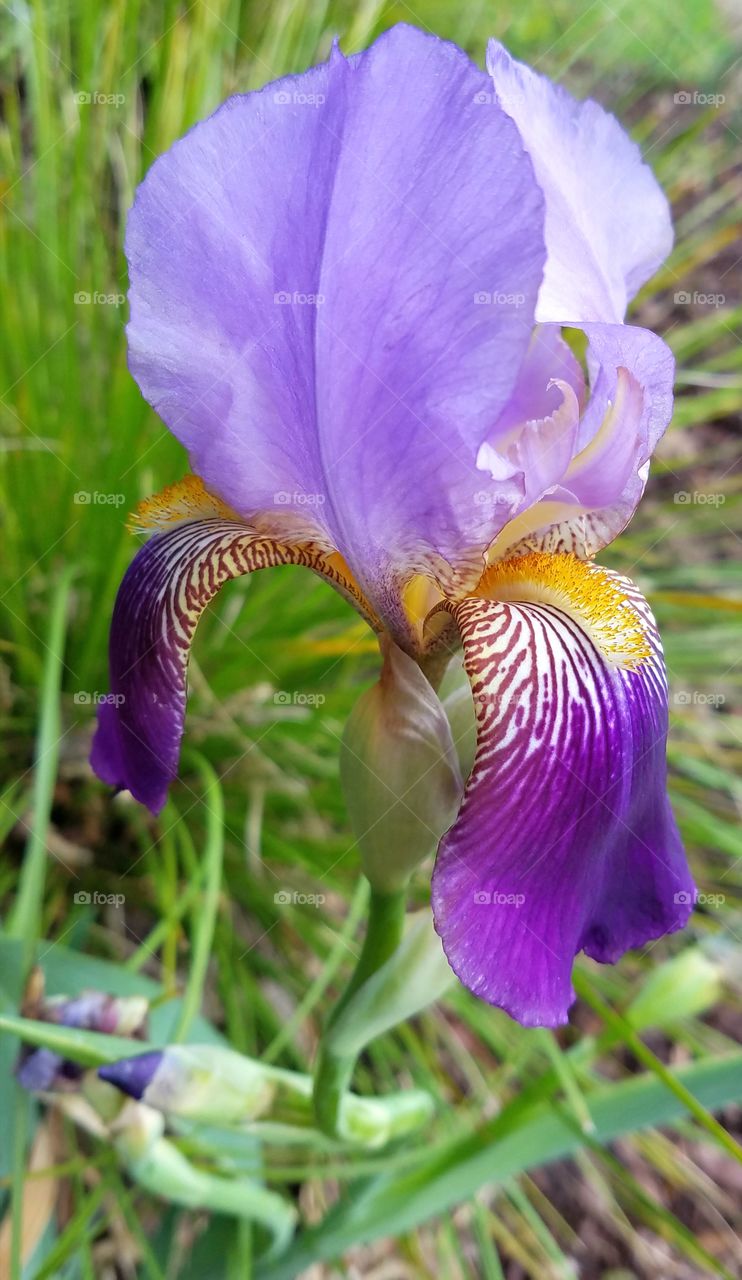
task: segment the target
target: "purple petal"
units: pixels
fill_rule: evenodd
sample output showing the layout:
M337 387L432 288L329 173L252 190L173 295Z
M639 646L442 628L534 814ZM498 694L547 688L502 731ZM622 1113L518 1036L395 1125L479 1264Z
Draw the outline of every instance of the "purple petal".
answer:
M155 163L138 192L126 235L131 279L130 365L146 397L189 451L196 472L242 516L276 507L304 512L308 505L381 609L402 563L437 553L455 564L475 542L481 548L490 538L491 513L472 499L484 484L475 467L476 450L506 404L528 344L544 258L542 197L516 127L494 100L489 80L454 46L402 25L385 33L370 50L347 60L336 51L329 63L227 103Z
M543 435L538 440L543 455L539 468L532 468L533 475L551 465L554 482L535 503L530 501L532 490L526 490L524 499L494 543L490 555L502 555L516 547L556 551L573 550L583 558L593 555L613 540L629 521L644 491L651 456L672 415L674 363L672 353L661 339L641 328L615 324L587 324L583 328L589 341L588 362L591 373L591 396L572 439L573 447L561 476L557 477L558 463L564 456L564 437ZM486 464L489 456L485 448L480 453L480 465Z
M301 564L322 575L357 608L372 626L379 626L338 556L328 556L316 543L306 540L278 541L237 520L225 518L226 508L205 491L198 478L190 477L142 505L139 520L153 522L162 529L140 550L124 576L115 604L109 642L110 693L98 710L98 727L91 754L92 767L104 783L129 790L135 798L157 813L165 803L168 787L176 775L186 706L186 675L191 642L202 611L226 581L259 569L288 563Z
M19 1084L29 1092L44 1092L49 1091L53 1088L64 1065L64 1060L60 1055L53 1051L43 1047L32 1050L22 1058L16 1070L16 1074Z
M92 768L108 785L129 789L136 799L157 813L165 803L168 787L176 775L186 703L186 671L191 641L199 616L222 582L240 572L233 554L245 537L244 525L223 525L215 521L180 525L170 532L156 535L139 551L123 579L114 608L109 643L110 693L98 709L98 726L91 753Z
M163 1059L163 1051L151 1051L128 1059L124 1059L98 1068L100 1078L114 1085L123 1092L137 1100L141 1099L146 1089L151 1082Z
M565 612L545 601L558 598L542 590L540 603L471 598L452 608L461 630L478 723L478 749L458 820L441 843L433 880L433 912L449 961L461 980L477 995L502 1008L525 1025L555 1025L565 1022L572 999L571 968L579 950L604 963L685 924L692 905L694 889L666 794L667 689L659 639L646 602L626 579L568 557L532 556L533 561L568 567ZM602 646L613 625L643 634L650 654L635 671L616 664ZM604 608L611 582L618 585L637 612L607 614L605 631L589 630L579 609ZM579 590L568 603L571 574Z
M537 325L532 334L530 342L511 395L491 434L487 438L490 443L498 442L506 433L530 420L546 418L558 408L564 398L554 384L558 381L567 383L572 389L579 404L583 404L585 393L584 377L579 363L561 334L560 328L557 324Z
M487 62L500 103L517 124L534 165L536 175L546 199L547 262L536 313L539 320L578 323L585 321L622 321L628 302L668 255L672 246L672 231L668 203L639 150L613 116L591 100L577 102L568 92L514 59L495 41L490 41Z

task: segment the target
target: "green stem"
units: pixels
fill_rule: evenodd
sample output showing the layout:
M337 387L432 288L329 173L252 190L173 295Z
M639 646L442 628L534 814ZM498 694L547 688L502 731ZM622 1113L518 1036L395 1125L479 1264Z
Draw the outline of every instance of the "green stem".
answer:
M40 928L45 877L48 858L46 842L56 778L61 738L60 692L64 662L63 657L68 604L73 570L69 567L61 573L54 593L40 695L39 724L34 771L31 829L19 881L18 893L6 923L6 935L22 940L22 981L27 976Z
M356 1055L338 1054L327 1044L327 1034L340 1014L358 990L395 952L401 940L405 920L406 889L383 893L371 887L367 931L359 958L348 985L329 1017L315 1067L313 1096L316 1121L319 1128L330 1137L340 1137L340 1115L342 1099L349 1086L356 1063Z

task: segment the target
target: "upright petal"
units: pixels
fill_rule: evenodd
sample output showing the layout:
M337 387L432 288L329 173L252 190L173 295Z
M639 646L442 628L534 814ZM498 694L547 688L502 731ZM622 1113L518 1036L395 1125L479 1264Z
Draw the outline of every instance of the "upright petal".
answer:
M312 504L318 521L382 612L396 590L394 565L420 561L428 550L453 562L490 538L491 512L472 497L486 485L475 464L476 450L507 401L529 341L544 259L542 196L517 128L493 99L489 80L456 47L407 27L395 27L366 52L346 59L336 50L328 63L229 102L156 161L137 194L126 237L131 279L130 365L146 397L189 451L195 471L244 518L277 506L303 511Z
M129 789L135 798L157 813L164 803L169 785L176 775L186 706L186 675L191 643L201 612L226 581L251 571L287 563L302 564L327 577L374 626L374 617L340 559L310 541L282 542L250 527L209 495L196 478L172 487L146 513L162 527L138 553L124 577L115 603L109 643L110 693L99 708L97 730L90 759L97 776L112 786Z
M490 559L524 550L572 551L584 558L595 554L618 535L630 519L642 495L647 480L649 460L672 415L674 363L672 353L662 340L647 330L627 325L587 324L583 326L588 342L588 363L591 375L591 395L573 438L573 448L562 473L534 504L524 499L507 524L499 532L490 549ZM555 435L556 445L543 433L538 437L546 454L546 461L553 467L563 455L564 436ZM480 451L480 466L487 461L487 453Z
M666 793L667 690L659 638L647 604L629 580L570 556L533 555L497 565L484 576L480 596L447 607L458 622L473 692L478 729L477 752L458 819L441 843L433 880L433 912L450 964L469 989L529 1026L565 1023L572 999L571 968L579 950L603 963L685 924L693 899L693 887Z
M490 41L487 63L499 101L519 127L546 199L547 264L537 306L537 320L570 323L585 321L622 321L628 301L659 266L672 248L672 231L668 203L639 150L615 118L590 99L579 103L565 90L512 58L498 41Z

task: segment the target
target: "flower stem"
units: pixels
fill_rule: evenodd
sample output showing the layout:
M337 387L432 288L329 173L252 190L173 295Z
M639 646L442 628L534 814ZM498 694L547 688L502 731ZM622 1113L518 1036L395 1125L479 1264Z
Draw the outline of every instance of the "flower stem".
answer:
M315 1069L313 1097L317 1126L330 1137L341 1137L341 1102L349 1086L356 1063L356 1055L334 1053L327 1037L335 1021L362 985L383 966L396 950L402 937L405 916L406 888L388 892L381 892L371 887L367 929L359 958L348 985L335 1006L327 1022Z

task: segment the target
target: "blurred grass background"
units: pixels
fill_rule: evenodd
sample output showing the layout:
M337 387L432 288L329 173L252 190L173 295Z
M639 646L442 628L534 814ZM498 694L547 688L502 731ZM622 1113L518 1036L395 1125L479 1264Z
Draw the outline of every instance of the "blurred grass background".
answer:
M482 63L489 34L582 96L595 95L631 128L674 205L677 248L633 308L633 318L664 334L678 358L678 406L638 516L604 560L635 577L655 608L663 631L671 682L670 789L703 899L688 930L606 969L582 962L574 1024L558 1035L523 1030L456 987L440 1006L371 1046L357 1075L361 1092L416 1084L432 1089L440 1103L431 1144L478 1141L498 1111L527 1089L550 1109L565 1104L580 1136L572 1160L545 1169L537 1132L516 1172L497 1173L499 1131L492 1131L492 1175L465 1182L463 1147L446 1157L454 1176L461 1161L461 1208L427 1219L423 1196L415 1227L363 1246L343 1235L344 1262L319 1265L306 1275L542 1277L738 1276L741 1172L701 1119L603 1144L583 1126L592 1090L617 1088L638 1070L721 1062L739 1038L742 928L739 912L740 705L739 436L742 383L740 228L742 197L739 17L732 5L690 0L671 13L659 0L535 0L490 4L269 1L19 0L0 11L0 482L2 489L0 584L0 836L6 842L0 877L7 932L44 964L52 991L97 983L90 956L110 960L109 982L145 973L158 981L163 1004L188 981L192 942L203 916L199 862L206 826L196 749L218 770L224 802L225 869L202 1008L235 1047L302 1070L311 1062L321 1013L353 961L361 917L357 864L338 791L337 749L346 713L376 670L375 643L344 603L314 577L290 568L230 584L204 618L195 644L183 776L160 822L96 784L86 763L97 691L105 692L107 628L116 588L135 547L123 519L137 501L185 472L186 457L141 398L125 364L123 226L134 189L155 156L231 92L246 90L326 56L334 33L349 53L401 19L454 39ZM21 1135L0 1150L0 1194L37 1207L37 1232L25 1227L22 1250L28 1276L216 1277L251 1275L252 1240L243 1224L170 1209L123 1180L106 1149L85 1141L68 1122L45 1126L32 1107ZM410 1151L362 1158L271 1151L265 1176L291 1192L311 1172L299 1198L305 1223L316 1223L345 1187L367 1173L402 1169ZM27 1177L27 1143L42 1133L53 1178ZM0 1127L20 1108L5 1054L0 1082ZM639 1063L626 1021L610 1024L611 1009L635 1021L657 1061ZM273 896L282 888L326 897L320 908L277 905ZM94 891L126 894L121 910L74 900ZM730 1105L721 1118L739 1136L740 1110ZM337 1250L309 1244L300 1263ZM415 881L419 903L426 901L428 868ZM0 1259L11 1227L8 1213L0 1228ZM18 1000L6 973L5 1003Z

